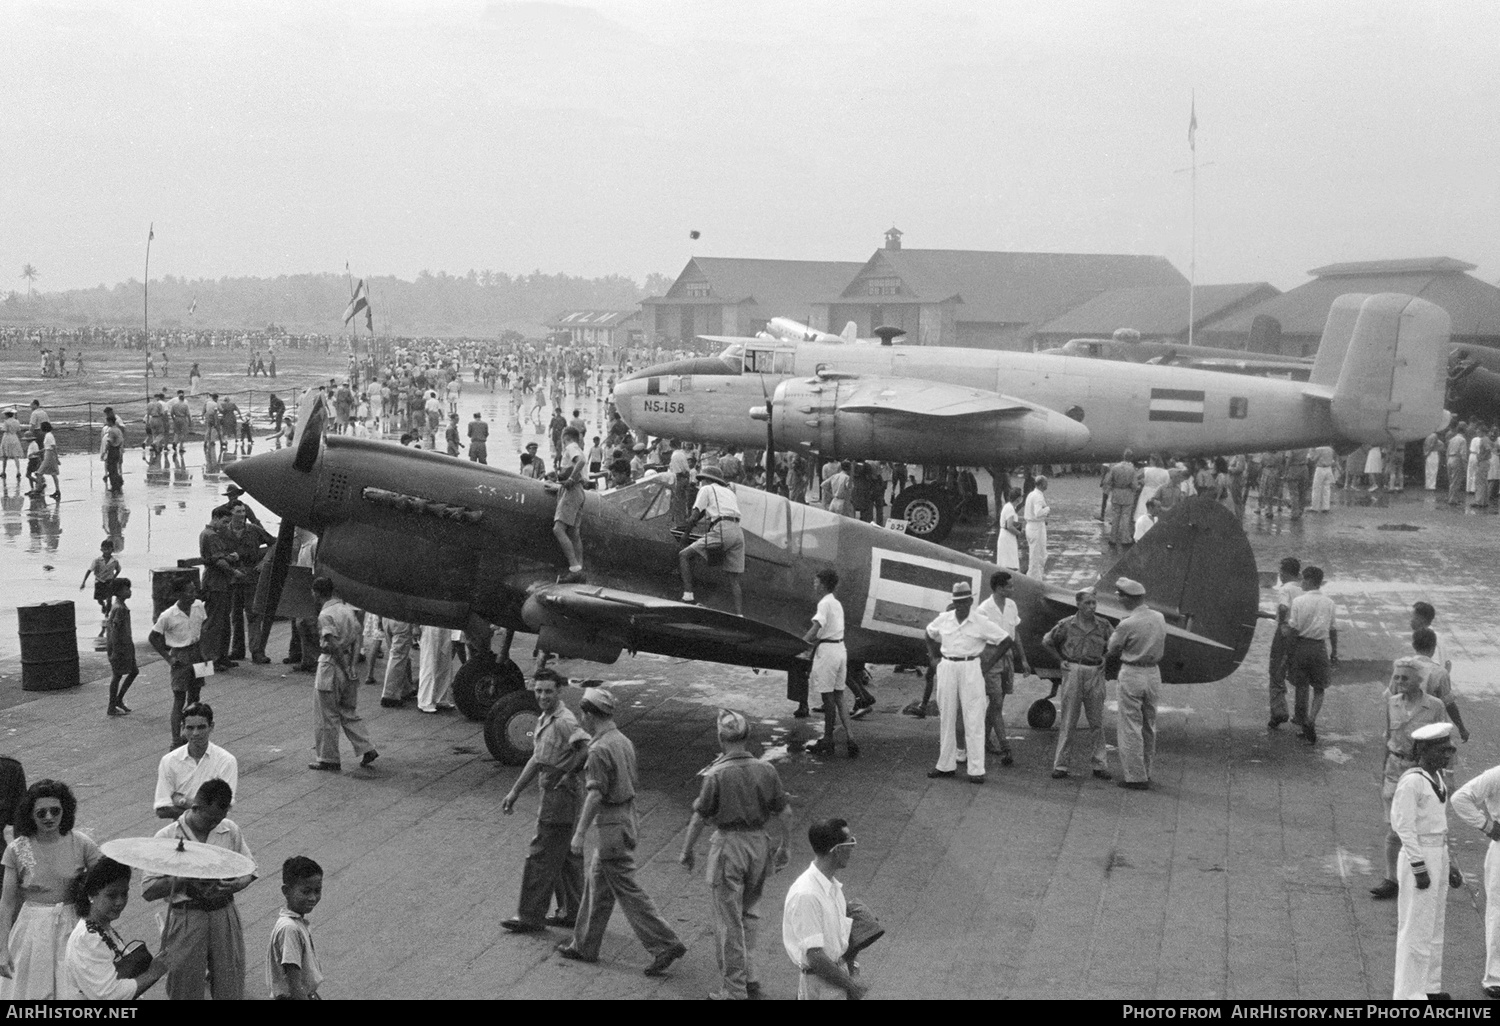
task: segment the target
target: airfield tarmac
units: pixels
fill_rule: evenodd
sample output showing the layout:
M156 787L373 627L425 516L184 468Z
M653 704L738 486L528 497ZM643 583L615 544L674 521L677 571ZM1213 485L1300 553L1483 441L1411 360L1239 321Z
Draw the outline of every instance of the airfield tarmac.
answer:
M706 881L676 863L700 769L715 757L714 709L722 703L750 713L759 750L781 770L797 814L794 866L769 884L757 952L768 999L794 996L798 976L779 945L779 911L788 884L807 862L806 823L829 815L847 817L860 841L845 886L874 907L889 933L861 959L875 998L1386 998L1391 993L1395 903L1371 901L1385 835L1379 794L1383 687L1391 658L1402 651L1410 602L1431 599L1455 656L1454 680L1473 739L1460 753L1460 781L1500 759L1495 528L1489 516L1452 510L1418 489L1404 495L1295 522L1245 520L1263 572L1288 552L1325 567L1341 611L1341 667L1324 709L1317 746L1265 728L1266 623L1242 669L1223 683L1164 688L1156 789L1136 794L1090 778L1049 779L1053 734L1024 727L1024 708L1044 691L1031 679L1006 706L1016 765L993 768L984 788L924 777L936 756L937 719L917 720L898 711L920 694L920 677L876 671L878 709L856 725L864 756L857 761L807 755L816 720L793 720L780 675L656 657L624 657L613 666L566 662L569 674L611 685L641 759L641 881L690 948L665 981L641 976L647 957L617 915L598 966L566 963L550 954L563 932L516 938L498 927L513 911L534 809L534 791L506 818L498 802L519 772L489 759L478 723L379 707L376 688L364 688L361 708L381 757L372 770L310 773L311 679L284 670L285 625L273 633L271 666L242 665L204 688L218 715L214 740L238 755L242 782L234 813L258 859L262 879L239 897L250 961L248 995L267 996L261 954L279 903L278 866L290 854L311 854L328 870L323 902L312 917L330 997L700 998L716 985ZM21 758L31 779L52 776L71 782L80 797L79 826L98 840L151 833L154 771L168 737L166 668L152 656L129 697L136 714L116 721L104 717L107 675L85 644L85 685L62 693L21 693L11 657L0 685L0 749ZM1445 984L1458 998L1482 998L1481 835L1454 821L1454 853L1469 882L1449 895ZM137 463L127 467L126 500L141 503L138 521L163 523L180 494L184 526L152 535L147 553L126 548L126 572L194 552L197 526L221 488L197 475L186 485L144 483ZM1053 581L1089 583L1102 567L1097 483L1090 475L1056 480ZM64 482L82 526L55 549L71 594L95 547L106 496ZM122 922L125 936L155 939L153 912L136 894ZM1 553L12 581L43 557L8 538ZM974 523L955 542L981 548L994 529ZM145 641L149 602L134 601L136 638Z

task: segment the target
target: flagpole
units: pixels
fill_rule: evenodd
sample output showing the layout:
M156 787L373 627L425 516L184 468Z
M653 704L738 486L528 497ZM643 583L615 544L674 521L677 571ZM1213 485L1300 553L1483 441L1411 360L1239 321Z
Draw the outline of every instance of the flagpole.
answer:
M1190 128L1189 135L1191 158L1190 189L1191 195L1190 234L1190 281L1189 304L1188 346L1194 345L1195 321L1196 249L1196 203L1197 171L1195 134L1196 130L1195 90L1193 90L1190 105Z
M151 242L154 238L154 221L148 226L148 239L145 257L145 272L143 286L143 330L144 334L143 347L149 353L150 346L149 333L149 258ZM147 378L145 388L145 409L144 416L149 422L150 412L150 382Z

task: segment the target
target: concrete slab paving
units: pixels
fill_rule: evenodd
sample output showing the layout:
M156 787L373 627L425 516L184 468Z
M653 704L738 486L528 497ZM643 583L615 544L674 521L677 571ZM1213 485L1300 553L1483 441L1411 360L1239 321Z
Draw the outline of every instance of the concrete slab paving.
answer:
M534 792L507 818L498 803L519 771L489 759L478 723L378 707L378 688L362 689L362 711L381 757L372 770L311 773L311 680L276 663L216 675L203 694L218 712L214 740L238 755L242 781L233 815L256 854L262 878L239 898L251 961L248 994L265 998L263 949L279 904L279 864L293 853L316 857L327 869L324 900L311 918L331 997L700 998L717 985L705 881L675 861L702 767L713 759L715 704L735 705L755 717L755 736L774 757L798 815L794 864L769 885L757 955L768 998L793 997L798 977L779 944L780 902L808 858L806 823L832 814L847 817L860 841L846 886L876 909L889 933L861 960L877 998L1386 998L1391 990L1395 905L1368 898L1383 863L1381 696L1391 658L1405 650L1410 602L1432 600L1455 658L1454 682L1474 737L1461 753L1460 781L1500 759L1500 658L1495 521L1412 492L1295 521L1245 519L1263 571L1288 552L1324 566L1340 610L1344 663L1328 696L1317 746L1266 728L1265 668L1270 628L1263 624L1244 667L1224 683L1164 688L1156 789L1137 794L1089 777L1049 779L1054 734L1025 727L1024 708L1046 691L1029 679L1006 706L1017 764L991 768L985 787L924 777L936 756L937 721L898 714L922 689L919 676L876 670L877 712L856 724L863 757L812 757L801 750L822 728L791 718L779 675L653 657L623 658L617 665L563 664L574 677L601 679L614 689L642 771L640 880L691 948L666 981L640 975L649 959L617 916L596 966L560 962L550 951L564 931L514 938L497 925L513 911L534 812ZM154 769L166 745L169 696L162 664L150 662L131 694L134 716L105 719L105 680L57 694L8 693L0 704L0 749L23 760L29 776L67 779L80 795L79 827L99 839L152 833ZM1452 847L1469 883L1449 895L1445 984L1459 997L1482 998L1482 837L1455 821ZM1085 584L1105 568L1093 478L1061 478L1050 493L1061 514L1051 580ZM122 921L125 935L154 940L153 909L136 896ZM277 628L270 651L284 653L284 628ZM967 544L988 544L976 523ZM136 634L148 629L137 598Z

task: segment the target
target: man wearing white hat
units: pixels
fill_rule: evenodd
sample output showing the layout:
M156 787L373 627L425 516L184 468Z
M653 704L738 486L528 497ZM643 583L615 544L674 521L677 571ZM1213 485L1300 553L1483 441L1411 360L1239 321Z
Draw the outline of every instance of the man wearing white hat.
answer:
M704 537L684 547L679 554L679 569L684 588L682 602L694 602L693 561L698 559L713 565L720 560L730 588L735 613L743 616L743 600L740 580L745 570L745 541L740 525L741 512L734 491L717 468L705 466L698 470L699 489L693 504L692 511L684 526L684 538L689 537L696 524L706 517L710 523Z
M1119 786L1133 790L1149 790L1151 769L1156 743L1157 692L1161 681L1159 663L1164 654L1166 627L1163 615L1145 604L1145 587L1138 582L1121 576L1114 585L1127 614L1111 634L1107 647L1107 656L1121 659L1118 683L1118 746L1124 778Z
M1398 919L1393 995L1393 1000L1423 1000L1446 995L1441 986L1446 900L1442 887L1432 888L1432 880L1447 877L1450 888L1462 887L1463 877L1456 867L1449 868L1447 845L1447 790L1441 771L1448 767L1455 749L1451 741L1452 723L1433 723L1412 732L1417 765L1401 775L1392 801L1391 826L1403 844L1399 868Z
M1500 999L1500 766L1495 766L1471 779L1453 794L1451 804L1453 813L1462 821L1480 830L1489 839L1484 866L1486 957L1486 964L1482 985L1490 999Z
M972 615L973 596L970 581L959 581L952 586L952 607L935 618L926 629L930 663L934 671L940 714L940 753L936 767L928 773L929 778L947 778L956 776L957 752L955 721L961 708L964 722L968 780L981 785L985 780L984 742L986 709L985 676L999 659L1010 639L1002 628L988 617Z

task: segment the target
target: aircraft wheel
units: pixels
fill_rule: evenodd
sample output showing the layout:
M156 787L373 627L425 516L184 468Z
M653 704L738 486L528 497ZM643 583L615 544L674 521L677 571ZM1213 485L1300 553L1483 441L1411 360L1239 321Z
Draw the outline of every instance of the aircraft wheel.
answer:
M452 685L453 698L460 711L470 720L483 721L493 705L502 694L525 689L524 674L512 660L497 661L491 653L485 652L470 657L455 675Z
M486 746L496 760L504 765L523 766L534 752L534 736L540 711L533 694L525 689L501 694L490 709L485 720L484 734Z
M1027 722L1032 729L1045 730L1054 726L1057 715L1057 710L1053 703L1047 698L1041 698L1032 703L1027 712Z
M907 521L906 534L939 544L947 537L957 520L959 506L958 497L948 490L934 485L923 484L907 488L894 500L890 516Z

